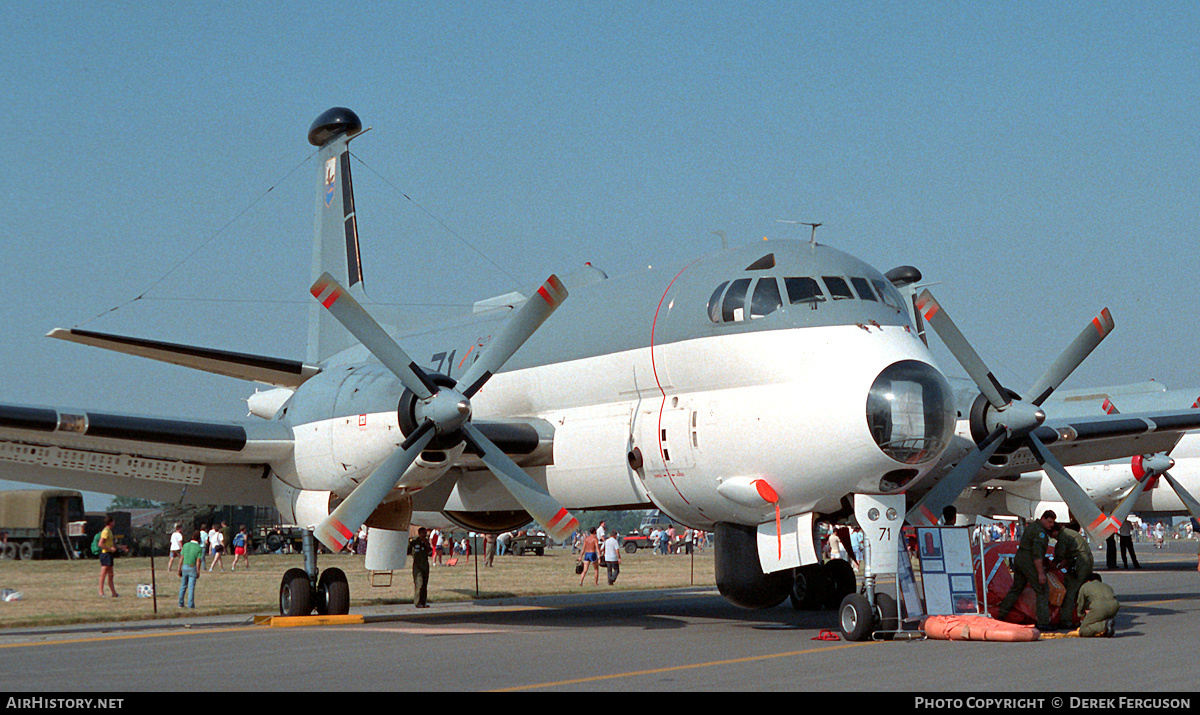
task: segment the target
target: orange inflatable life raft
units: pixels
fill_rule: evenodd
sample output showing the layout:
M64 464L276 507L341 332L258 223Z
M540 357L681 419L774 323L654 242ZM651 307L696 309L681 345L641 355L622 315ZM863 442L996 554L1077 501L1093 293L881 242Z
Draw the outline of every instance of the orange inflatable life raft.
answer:
M926 617L921 626L928 638L940 640L969 640L1003 642L1026 642L1035 641L1040 638L1040 632L1032 626L1005 622L981 615L938 615Z

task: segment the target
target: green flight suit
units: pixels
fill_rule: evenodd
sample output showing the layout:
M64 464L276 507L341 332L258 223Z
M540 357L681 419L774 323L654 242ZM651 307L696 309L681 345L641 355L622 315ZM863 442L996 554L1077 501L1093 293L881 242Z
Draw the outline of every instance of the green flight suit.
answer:
M1055 564L1065 565L1067 570L1064 579L1065 592L1060 610L1060 625L1065 627L1073 623L1077 596L1081 588L1093 571L1094 565L1093 556L1086 538L1078 531L1063 527L1058 535L1054 555Z
M1097 637L1106 635L1110 620L1114 618L1120 607L1119 603L1112 588L1100 581L1092 581L1084 584L1079 590L1078 597L1077 614L1083 618L1079 630L1079 637Z
M418 537L411 538L408 547L408 554L412 556L412 570L414 585L414 605L419 608L427 607L427 594L430 571L429 558L432 554L432 547L427 537Z
M1009 591L999 605L997 616L999 620L1005 620L1027 585L1034 591L1036 602L1036 613L1037 627L1042 631L1050 628L1050 614L1047 584L1039 583L1035 562L1045 557L1049 541L1049 537L1040 520L1034 520L1027 524L1022 534L1017 551L1013 559L1013 582Z

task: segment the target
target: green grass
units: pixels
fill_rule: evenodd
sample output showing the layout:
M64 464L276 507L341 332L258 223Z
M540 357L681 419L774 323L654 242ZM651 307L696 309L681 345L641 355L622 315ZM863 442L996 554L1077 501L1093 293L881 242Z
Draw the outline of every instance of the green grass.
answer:
M285 569L304 566L302 555L253 555L250 570L229 571L232 556L223 556L226 572L203 572L197 586L195 610L177 608L179 577L166 569L167 558L155 557L153 576L158 592L156 615L152 598L136 598L136 585L152 581L150 558L118 558L114 576L120 598L103 598L98 595L99 564L94 558L77 561L0 561L0 587L21 591L24 600L0 603L0 628L227 614L277 614L280 580ZM431 571L429 598L431 603L577 592L597 588L590 572L582 589L574 569L576 557L567 549L552 549L542 558L534 555L497 557L492 569L461 560L455 567L434 567ZM645 550L623 556L621 575L614 590L640 590L712 585L714 581L712 550L699 551L695 556L659 556ZM352 612L359 606L412 603L411 570L396 571L388 587L372 587L361 556L323 555L317 560L320 568L339 567L346 572L351 586ZM602 572L598 588L610 589Z

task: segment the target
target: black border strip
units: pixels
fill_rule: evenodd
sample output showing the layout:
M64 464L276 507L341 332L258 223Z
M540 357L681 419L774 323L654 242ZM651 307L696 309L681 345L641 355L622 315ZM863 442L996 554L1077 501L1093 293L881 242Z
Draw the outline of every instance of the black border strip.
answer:
M237 364L289 374L302 375L304 363L295 361L199 347L103 333L84 330L70 329L69 334L77 336L107 341L130 346L156 350L223 362Z
M88 426L86 436L91 437L129 440L230 451L240 451L245 448L248 439L244 428L240 426L190 422L163 419L136 417L98 413L87 413Z
M7 428L49 432L56 431L58 424L58 413L55 409L26 407L11 405L0 405L0 428Z

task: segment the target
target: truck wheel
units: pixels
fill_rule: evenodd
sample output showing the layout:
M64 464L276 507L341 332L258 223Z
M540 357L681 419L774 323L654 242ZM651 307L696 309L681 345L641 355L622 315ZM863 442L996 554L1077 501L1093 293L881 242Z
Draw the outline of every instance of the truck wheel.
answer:
M307 574L303 569L293 568L285 572L282 580L280 592L280 616L308 616L313 609L312 588Z
M839 625L843 636L847 641L862 641L867 639L874 630L875 620L875 614L872 606L865 596L855 593L846 596L841 603L838 612Z
M34 547L32 542L27 541L20 543L18 548L19 554L21 560L33 560L34 556Z
M628 554L634 554L637 552L638 548L637 544L633 542L625 544L624 549Z
M321 572L318 582L316 597L316 611L322 615L345 615L349 613L350 607L350 595L347 577L340 568L330 568Z
M523 545L519 545L514 548L513 553L517 556L523 556L525 549Z
M543 548L539 548L535 550L535 554L538 556L544 556L544 550Z
M0 552L0 558L7 560L15 560L18 554L17 547L15 542L9 542L4 545L2 552Z

